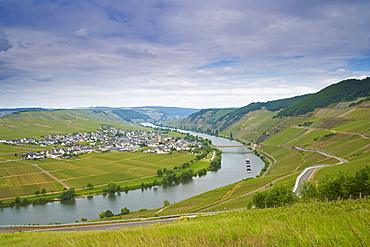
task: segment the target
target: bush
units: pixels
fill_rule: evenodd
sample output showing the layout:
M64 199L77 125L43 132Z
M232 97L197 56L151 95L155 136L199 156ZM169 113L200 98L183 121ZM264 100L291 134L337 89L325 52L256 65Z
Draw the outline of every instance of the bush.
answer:
M109 217L113 217L114 215L111 210L106 210L104 214L106 218L107 217L108 218Z
M125 215L130 213L130 210L126 207L125 207L121 209L121 215Z

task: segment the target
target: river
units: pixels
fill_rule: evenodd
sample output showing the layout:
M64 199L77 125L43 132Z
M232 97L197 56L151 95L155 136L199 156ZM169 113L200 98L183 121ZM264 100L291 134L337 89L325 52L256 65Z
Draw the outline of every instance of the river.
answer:
M211 190L228 185L249 177L254 177L259 174L264 165L263 161L250 150L244 147L238 142L205 134L186 131L193 135L196 135L211 140L213 145L220 146L241 146L239 147L222 148L223 153L221 167L217 172L208 172L207 175L200 177L195 177L191 180L177 185L169 185L159 186L142 190L137 190L112 194L100 195L78 198L72 201L59 201L51 202L41 205L16 206L4 208L0 208L0 225L29 224L69 223L81 220L82 216L90 220L98 218L99 213L103 211L110 210L115 214L120 213L121 208L126 207L133 211L137 211L141 209L153 209L163 207L164 200L168 200L171 203L178 202L183 200L205 192ZM252 173L246 173L245 159L251 159Z

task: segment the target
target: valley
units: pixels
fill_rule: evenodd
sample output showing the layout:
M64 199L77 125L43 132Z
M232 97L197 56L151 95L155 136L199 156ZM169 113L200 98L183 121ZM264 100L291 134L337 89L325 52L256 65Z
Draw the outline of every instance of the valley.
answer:
M370 101L368 97L360 97L352 100L332 102L328 105L300 115L282 115L276 104L280 105L280 101L258 104L240 109L220 109L202 110L185 118L162 122L166 126L208 133L240 142L244 145L249 145L257 157L264 162L257 174L253 174L254 178L244 177L235 182L205 191L189 198L152 209L134 211L124 215L116 215L108 220L166 216L187 213L218 212L228 210L237 210L243 215L249 214L261 216L262 211L255 209L256 195L267 195L273 191L286 188L291 192L299 174L307 168L316 165L321 165L320 169L315 170L308 178L307 188L315 188L322 184L335 182L343 176L344 182L361 172L366 175L366 165L370 164L370 144L369 137ZM36 146L10 146L2 145L1 165L9 161L23 168L16 168L28 175L46 173L37 171L37 166L47 171L48 167L60 167L49 171L60 177L69 186L79 187L87 192L89 188L81 188L87 181L78 184L73 182L73 177L62 177L82 169L88 169L79 175L82 178L99 166L108 167L116 162L122 165L145 159L145 168L152 158L143 153L133 153L128 157L114 158L121 154L109 152L98 157L93 154L85 154L80 164L76 161L56 160L50 163L43 161L35 166L27 166L27 161L14 156L15 151L24 152L35 150ZM361 213L354 208L347 212L358 215L362 218L367 219L368 210L367 197L369 193L366 188L343 195L343 191L337 191L338 195L334 200L355 199L359 201L342 201L346 204L361 205ZM301 198L285 204L291 207L322 207L320 203L326 200L323 191L310 197L305 189ZM28 123L37 128L52 129L60 120L56 117L52 117L53 121L42 122L37 113L31 113L39 120L34 119ZM16 129L21 124L11 118L4 125L4 136L18 136ZM173 160L162 160L169 166L165 169L171 169L176 162L185 163L189 157L179 154L173 154ZM95 184L105 186L118 174L118 170L113 170L106 180L97 179ZM312 96L306 96L292 101L284 100L284 109L289 109L290 105L298 104ZM64 128L71 128L84 119L79 116L63 123ZM223 216L201 217L201 221L205 220L208 225ZM107 126L122 125L109 119L97 121L101 127L101 121ZM357 234L361 234L361 244L369 237L367 233L355 230ZM207 167L211 154L206 159L193 162L204 162L200 169ZM229 148L225 148L222 161L227 158ZM153 180L149 173L145 174L139 169L141 176L149 176L148 179ZM321 210L326 213L330 211L329 206ZM224 213L231 219L233 213ZM342 212L340 208L336 208L334 212ZM12 167L8 172L17 172ZM349 236L343 241L352 241ZM347 187L339 186L344 192ZM154 165L152 172L159 167ZM319 239L328 238L325 234ZM118 176L127 176L126 172ZM129 125L131 129L138 126ZM149 229L157 229L155 225ZM192 219L188 222L198 222ZM355 228L357 223L351 223ZM345 161L338 163L338 159ZM9 114L5 118L15 114ZM123 182L117 178L117 182ZM168 229L166 226L158 226Z

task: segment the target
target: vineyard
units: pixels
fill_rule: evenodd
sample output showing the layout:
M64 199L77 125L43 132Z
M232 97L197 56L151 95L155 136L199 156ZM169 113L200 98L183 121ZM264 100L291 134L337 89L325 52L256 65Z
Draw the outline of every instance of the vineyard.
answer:
M151 182L155 179L157 170L160 169L171 169L195 158L195 156L187 153L178 153L176 152L171 155L163 155L126 152L109 152L107 153L98 153L86 154L77 159L71 160L43 159L45 160L5 160L1 162L0 171L0 198L13 198L18 196L33 195L37 191L44 189L48 192L56 192L61 190L62 187L57 180L61 181L69 186L77 189L86 187L89 182L95 186L104 185L110 182L127 182L131 184L130 180L151 177ZM204 163L202 167L206 167L209 165ZM49 176L46 172L49 172L53 177Z

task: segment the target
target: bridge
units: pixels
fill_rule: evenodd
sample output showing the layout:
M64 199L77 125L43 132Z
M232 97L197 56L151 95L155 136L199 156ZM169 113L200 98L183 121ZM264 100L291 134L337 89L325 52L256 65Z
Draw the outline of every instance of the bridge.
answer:
M245 147L249 148L251 146L237 145L231 146L233 145L229 146L223 146L211 145L215 148L230 148L241 147Z

